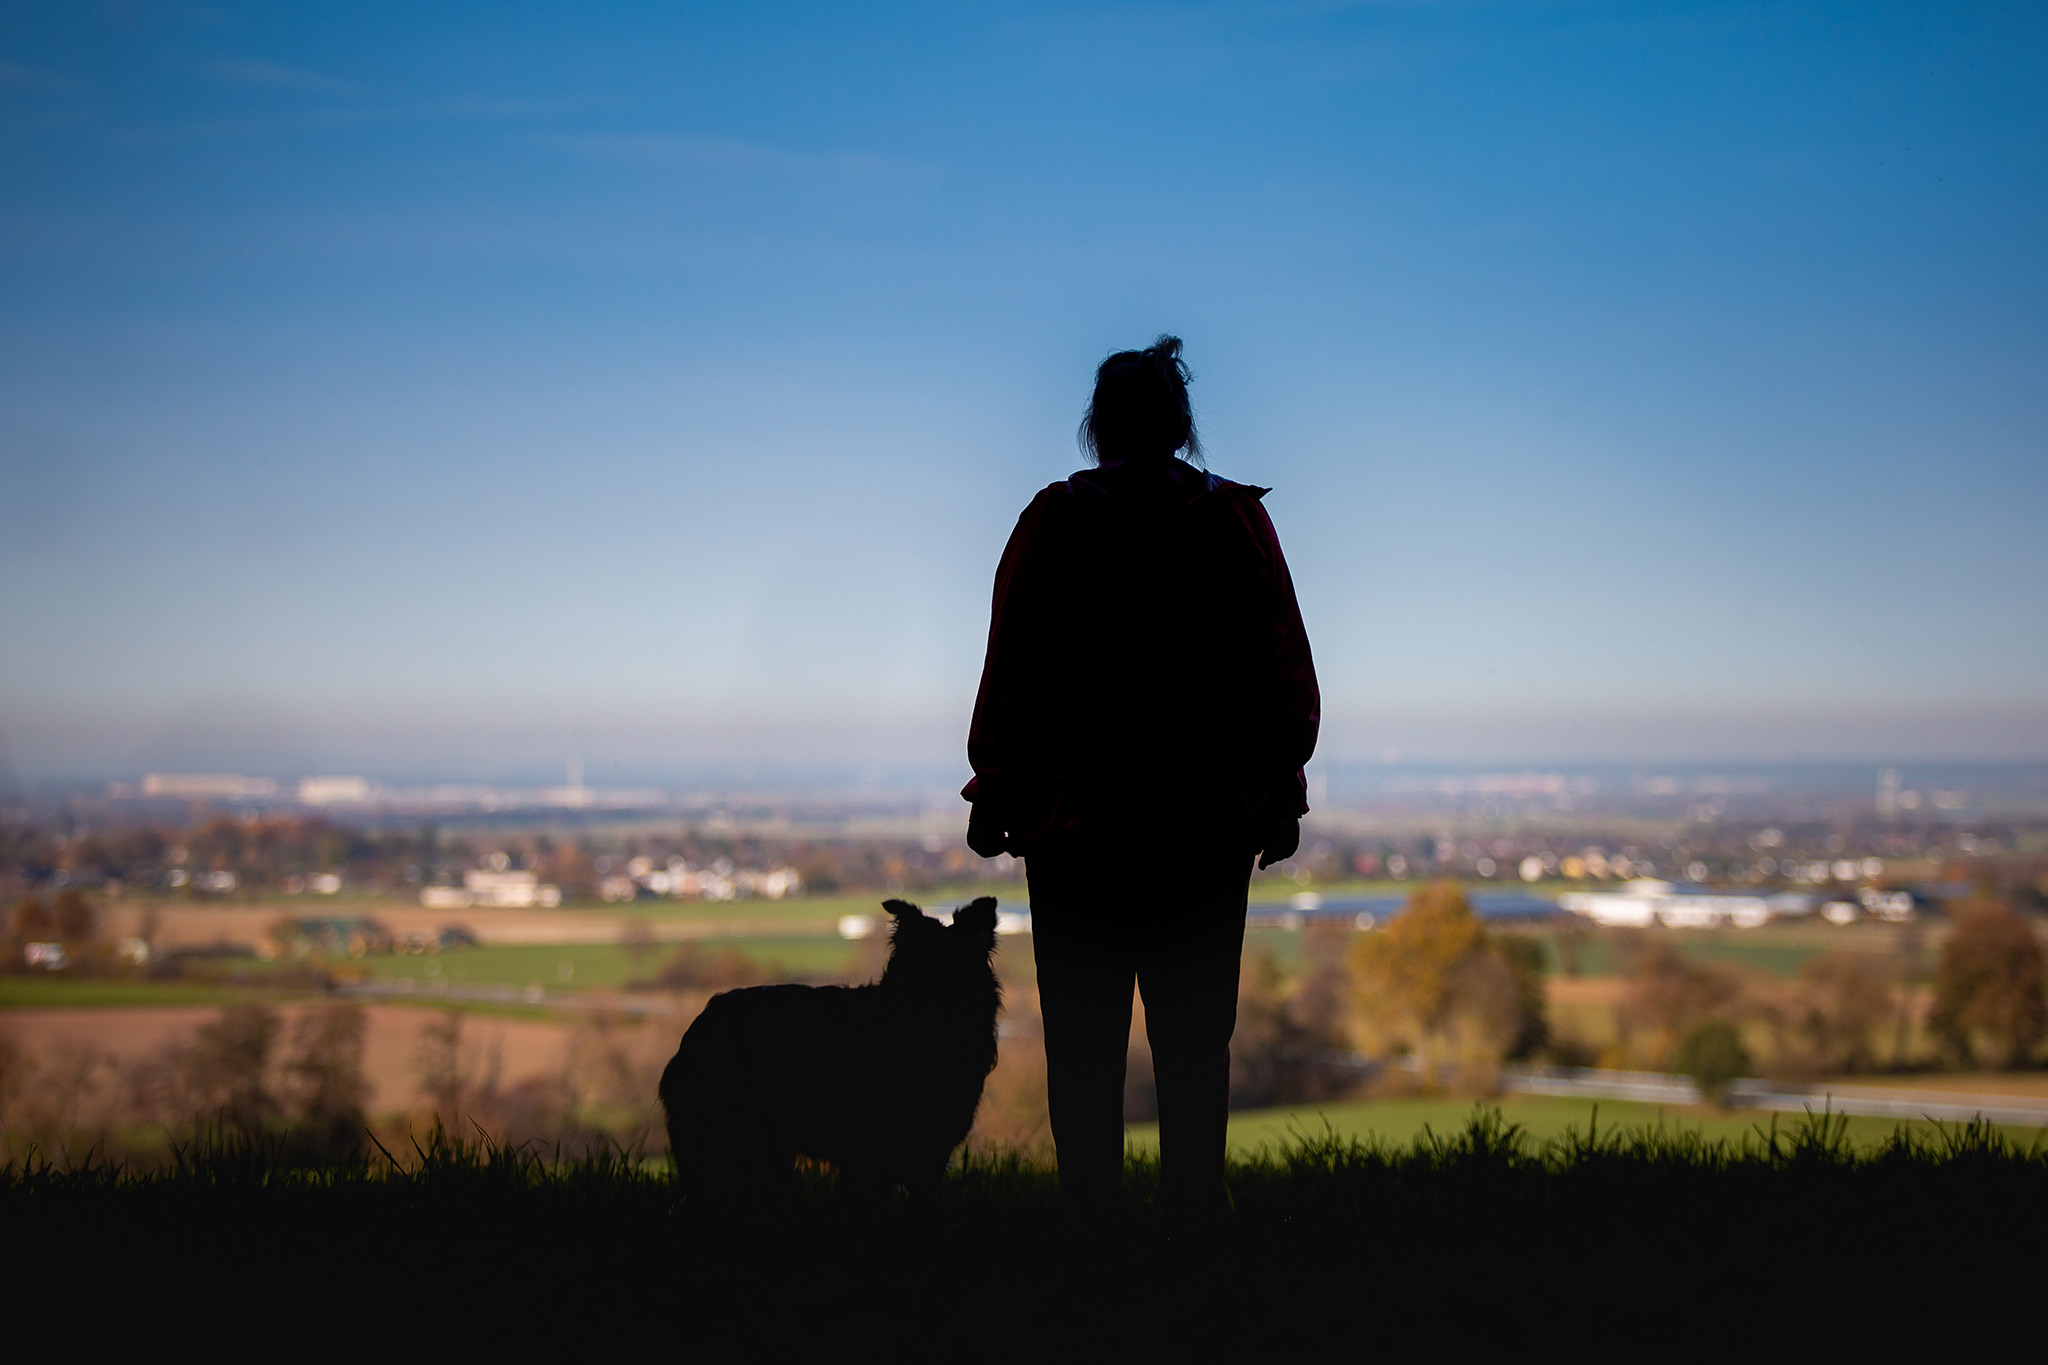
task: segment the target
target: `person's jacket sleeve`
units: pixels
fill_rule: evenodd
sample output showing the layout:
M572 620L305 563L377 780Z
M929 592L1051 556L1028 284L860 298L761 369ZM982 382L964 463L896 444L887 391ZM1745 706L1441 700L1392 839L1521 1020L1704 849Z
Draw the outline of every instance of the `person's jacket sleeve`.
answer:
M1320 693L1309 643L1290 573L1269 515L1255 495L1233 500L1258 552L1265 580L1266 607L1260 629L1268 654L1270 697L1263 759L1273 777L1265 810L1268 817L1299 817L1307 812L1305 765L1314 753L1320 726Z
M1045 548L1053 503L1067 493L1064 483L1056 483L1043 490L1022 513L1007 544L996 573L985 663L968 739L968 758L975 775L961 793L969 802L985 802L1005 819L1025 799L1020 787L1033 776L1031 765L1039 708L1033 704L1040 679L1044 575L1036 571Z

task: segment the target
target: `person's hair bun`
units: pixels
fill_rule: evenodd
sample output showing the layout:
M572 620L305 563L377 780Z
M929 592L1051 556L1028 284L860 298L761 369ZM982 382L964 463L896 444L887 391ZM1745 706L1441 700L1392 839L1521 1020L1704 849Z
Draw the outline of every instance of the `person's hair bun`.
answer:
M1078 433L1081 448L1095 460L1166 459L1183 450L1190 462L1201 463L1201 449L1186 388L1193 377L1181 356L1183 342L1176 335L1162 334L1147 349L1112 353L1098 366L1095 388Z

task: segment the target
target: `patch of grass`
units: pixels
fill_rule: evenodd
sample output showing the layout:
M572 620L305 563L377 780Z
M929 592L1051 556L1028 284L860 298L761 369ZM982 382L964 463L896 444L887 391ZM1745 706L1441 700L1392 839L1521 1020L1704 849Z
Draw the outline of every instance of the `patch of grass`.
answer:
M1400 1144L1315 1135L1231 1164L1228 1209L1192 1220L1160 1206L1157 1162L1140 1154L1129 1162L1122 1211L1109 1221L1077 1221L1061 1208L1051 1170L1015 1153L968 1153L930 1200L863 1200L841 1193L828 1171L806 1171L785 1194L732 1212L679 1205L663 1163L614 1148L576 1159L443 1135L336 1167L293 1167L276 1147L227 1141L192 1146L164 1171L17 1164L0 1173L0 1221L41 1266L87 1265L110 1244L151 1272L122 1283L123 1313L158 1330L218 1320L222 1286L232 1286L238 1330L269 1313L287 1321L327 1301L307 1293L402 1271L405 1292L378 1295L376 1323L388 1334L459 1308L468 1332L532 1338L562 1331L654 1334L700 1353L780 1358L871 1342L897 1358L1043 1359L1087 1344L1093 1353L1348 1350L1454 1339L1460 1347L1521 1342L1566 1306L1598 1306L1603 1334L1699 1326L1703 1289L1766 1253L1783 1269L1745 1295L1745 1319L1868 1291L1871 1252L1911 1260L1913 1292L1885 1303L1884 1330L1940 1318L1967 1301L1972 1331L2031 1312L2032 1295L2001 1290L2029 1272L2048 1200L2048 1154L1976 1124L1858 1145L1839 1122L1810 1120L1732 1143L1673 1128L1571 1127L1542 1143L1499 1110L1475 1110L1461 1124ZM37 1310L65 1314L105 1294L100 1276L47 1276L37 1283Z
M146 1006L221 1005L244 999L247 993L208 984L48 976L0 976L0 1009L87 1008Z
M1650 929L1651 942L1668 943L1684 956L1697 960L1727 963L1782 977L1794 977L1805 962L1832 951L1895 953L1896 926L1867 924L1839 927L1820 922L1781 922L1753 929L1693 930ZM1580 935L1575 950L1581 976L1596 977L1619 975L1622 965L1614 936L1602 930ZM1300 959L1302 931L1261 927L1247 930L1247 953L1269 952L1282 968L1292 968ZM1555 931L1546 928L1503 926L1497 932L1529 936L1544 947L1547 972L1561 974L1565 960ZM1927 944L1936 944L1940 926L1928 926ZM1935 947L1922 948L1930 960Z
M648 949L636 964L620 944L494 945L428 956L383 956L354 960L350 963L374 979L410 978L424 982L438 974L455 985L521 985L536 981L551 989L614 989L633 979L651 977L679 945L663 941ZM790 976L835 978L849 969L858 956L859 944L831 935L745 935L691 940L696 947L711 958L732 947L762 965L777 964Z
M1868 923L1840 927L1816 919L1776 922L1753 929L1685 930L1655 929L1648 931L1652 941L1670 943L1683 955L1695 960L1727 963L1782 977L1796 976L1803 963L1830 952L1842 951L1887 954L1896 952L1897 927ZM1613 935L1597 931L1587 937L1582 952L1582 971L1587 975L1610 975L1620 970ZM1538 930L1550 951L1552 971L1560 966L1554 935ZM1930 944L1939 926L1929 926Z
M1229 1127L1229 1145L1243 1158L1284 1150L1306 1139L1320 1141L1329 1136L1343 1141L1404 1146L1423 1139L1427 1133L1455 1133L1468 1123L1474 1110L1471 1100L1423 1097L1298 1105L1233 1113ZM1537 1145L1594 1128L1695 1135L1705 1140L1740 1144L1775 1126L1784 1131L1804 1123L1804 1116L1697 1108L1678 1108L1620 1101L1510 1094L1488 1104ZM1837 1116L1844 1140L1866 1151L1889 1141L1901 1125L1892 1119ZM1158 1148L1157 1124L1131 1125L1127 1138L1134 1150L1148 1152ZM2038 1130L2008 1127L1999 1131L2023 1148L2037 1139ZM1928 1121L1904 1124L1905 1130L1923 1138L1935 1134L1941 1126Z

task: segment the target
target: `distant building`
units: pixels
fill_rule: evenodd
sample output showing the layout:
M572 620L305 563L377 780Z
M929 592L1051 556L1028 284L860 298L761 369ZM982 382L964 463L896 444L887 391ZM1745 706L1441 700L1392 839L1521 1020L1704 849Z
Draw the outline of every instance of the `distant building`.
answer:
M472 894L476 905L505 907L558 906L562 900L559 886L540 882L536 873L529 871L471 870L464 874L464 887Z
M353 776L304 777L298 784L297 791L298 800L303 804L317 806L369 804L375 796L377 790L367 778Z
M623 876L616 875L605 878L599 892L607 901L630 901L642 892L661 897L691 897L711 901L730 901L743 894L778 900L801 890L802 878L794 867L782 866L770 869L734 868L729 860L721 858L708 867L693 869L681 857L671 857L663 867L656 867L651 859L643 855L629 859Z
M1812 897L1793 892L1768 895L1680 892L1670 882L1646 878L1627 882L1618 892L1568 893L1557 898L1559 907L1608 927L1649 927L1655 924L1673 928L1758 927L1776 918L1807 915L1814 909Z
M1909 890L1888 890L1867 886L1860 889L1855 900L1839 897L1829 899L1821 908L1822 917L1833 923L1845 925L1866 917L1890 923L1901 923L1916 919L1925 901Z
M456 909L473 907L511 908L554 907L560 905L562 898L559 886L541 882L533 871L473 869L465 872L463 887L425 887L421 893L422 906L436 909Z
M269 779L248 777L237 774L181 774L149 773L143 779L141 790L144 797L202 800L261 800L275 797L279 784Z
M785 866L762 871L741 868L733 876L738 889L772 899L780 899L800 889L801 877L794 868Z
M1914 919L1920 908L1918 900L1910 890L1884 890L1873 887L1864 887L1859 894L1859 899L1866 913L1882 921L1900 923Z
M858 941L886 931L877 916L865 914L850 914L839 917L836 928L839 938ZM1004 911L998 912L996 930L998 935L1030 934L1033 929L1029 910L1020 912ZM947 923L951 923L951 912L932 912L932 917Z

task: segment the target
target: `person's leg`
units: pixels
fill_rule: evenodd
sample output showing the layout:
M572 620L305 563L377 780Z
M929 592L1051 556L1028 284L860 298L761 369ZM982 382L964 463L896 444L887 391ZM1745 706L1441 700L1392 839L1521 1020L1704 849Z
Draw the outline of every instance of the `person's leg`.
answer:
M1123 1094L1135 975L1118 923L1116 907L1098 904L1103 884L1081 857L1039 853L1028 860L1035 961L1047 1060L1048 1104L1063 1197L1073 1205L1098 1213L1114 1211L1119 1195L1124 1151Z
M1200 857L1174 885L1172 900L1154 912L1137 969L1157 1082L1161 1146L1162 1198L1171 1210L1198 1215L1220 1204L1223 1189L1230 1068L1229 1042L1234 1032L1251 857Z

